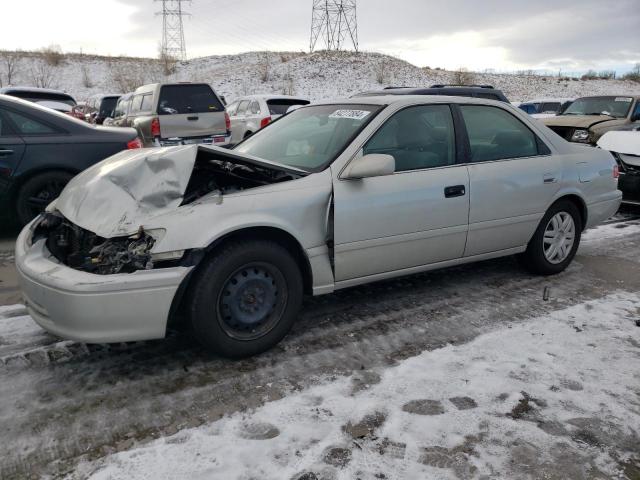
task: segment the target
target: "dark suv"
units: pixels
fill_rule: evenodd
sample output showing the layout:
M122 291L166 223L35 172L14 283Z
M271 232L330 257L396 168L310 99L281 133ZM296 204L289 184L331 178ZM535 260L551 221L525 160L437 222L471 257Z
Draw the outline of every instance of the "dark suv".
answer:
M489 99L509 103L503 92L489 85L451 85L437 84L427 88L403 87L387 87L382 90L363 92L355 95L352 97L360 97L386 95L440 95Z

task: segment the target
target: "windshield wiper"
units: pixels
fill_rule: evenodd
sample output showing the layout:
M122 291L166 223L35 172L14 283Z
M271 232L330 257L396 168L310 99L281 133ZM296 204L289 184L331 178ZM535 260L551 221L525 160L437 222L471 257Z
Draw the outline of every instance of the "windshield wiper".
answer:
M590 113L585 113L585 115L603 116L607 116L612 118L616 118L616 117L610 114L602 112L594 112Z

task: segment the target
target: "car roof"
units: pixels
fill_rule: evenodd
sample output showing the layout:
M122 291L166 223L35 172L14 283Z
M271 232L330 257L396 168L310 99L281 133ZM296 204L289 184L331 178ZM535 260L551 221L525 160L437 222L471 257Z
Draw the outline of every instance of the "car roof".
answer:
M553 102L562 102L573 101L577 98L573 97L575 98L548 97L550 98L537 98L520 102L522 104L536 103Z
M38 114L43 114L53 116L58 120L79 126L92 128L90 125L69 115L57 111L30 101L8 95L0 94L0 102L5 102L10 105L19 109L34 112Z
M322 105L343 104L348 105L352 104L357 105L380 105L405 104L409 105L417 103L450 103L473 104L488 104L505 105L505 102L482 98L467 97L440 95L381 95L374 96L356 97L317 102L312 105Z
M278 99L287 99L300 100L309 101L309 99L299 96L286 95L268 94L255 94L253 95L249 95L238 97L235 101L247 99L262 99L266 100L271 99L277 100Z
M9 87L0 88L0 94L6 94L10 92L31 92L44 93L59 94L72 96L66 92L61 90L44 88L34 87L22 87L18 86L14 87L13 86Z

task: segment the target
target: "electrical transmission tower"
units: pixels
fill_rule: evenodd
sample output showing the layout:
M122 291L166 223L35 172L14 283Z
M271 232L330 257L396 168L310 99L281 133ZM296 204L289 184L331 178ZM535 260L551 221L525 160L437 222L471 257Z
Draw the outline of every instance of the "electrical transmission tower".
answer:
M182 5L184 3L191 2L191 0L153 0L156 2L161 2L162 6L162 10L155 15L162 15L163 19L163 30L161 48L161 54L167 58L172 58L182 61L186 61L186 49L183 24L183 17L189 14L183 10Z
M358 41L356 7L356 0L313 0L313 6L310 47L310 51L313 52L318 42L319 38L321 38L327 50L340 50L344 47L345 43L351 43L357 53L358 50Z

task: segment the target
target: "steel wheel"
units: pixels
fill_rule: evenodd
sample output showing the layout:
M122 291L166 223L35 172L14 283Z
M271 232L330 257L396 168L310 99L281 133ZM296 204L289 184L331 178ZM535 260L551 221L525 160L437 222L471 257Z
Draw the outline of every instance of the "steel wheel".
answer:
M543 238L543 249L545 257L551 264L558 264L563 262L569 255L572 250L575 240L575 224L571 215L565 211L560 211L553 216L549 221L546 227Z
M286 283L284 277L278 268L268 263L250 263L237 270L227 278L219 295L217 304L219 321L222 328L230 337L246 341L258 339L271 331L280 319L286 306L287 294Z

